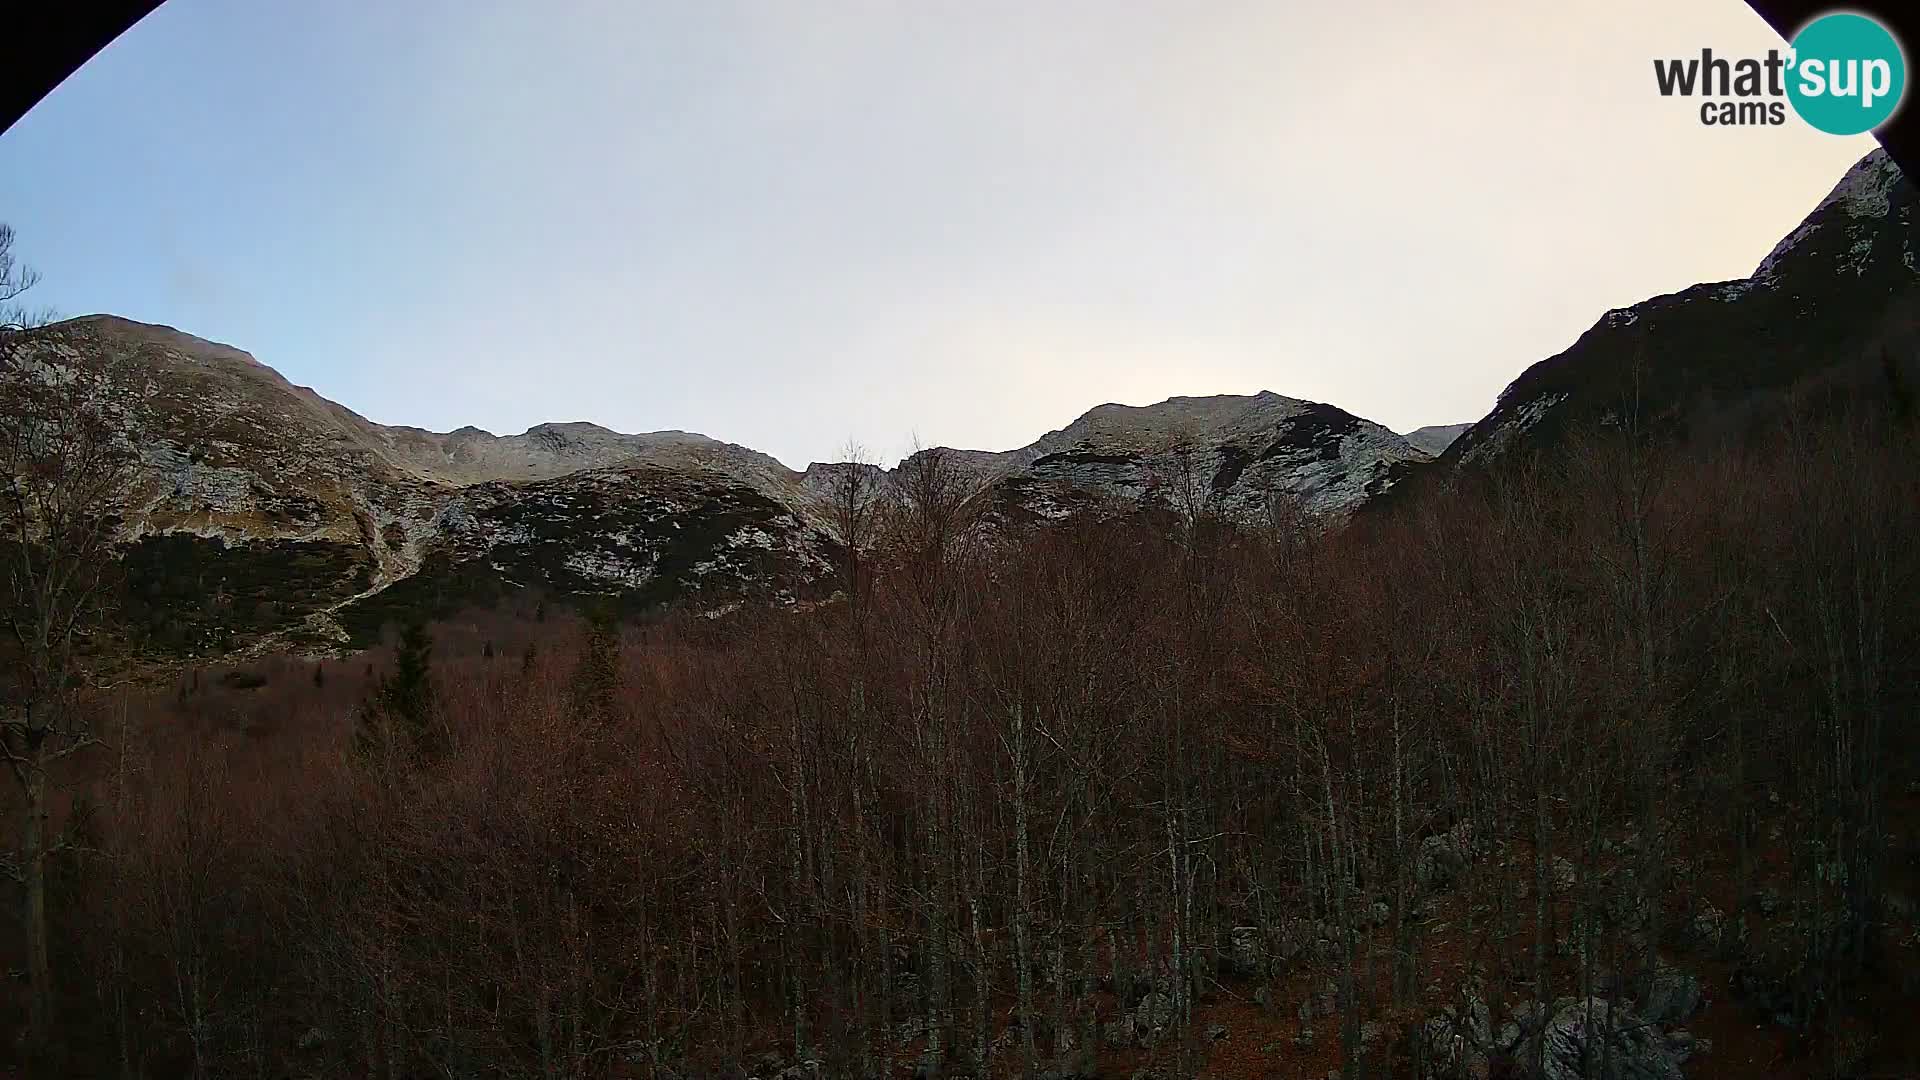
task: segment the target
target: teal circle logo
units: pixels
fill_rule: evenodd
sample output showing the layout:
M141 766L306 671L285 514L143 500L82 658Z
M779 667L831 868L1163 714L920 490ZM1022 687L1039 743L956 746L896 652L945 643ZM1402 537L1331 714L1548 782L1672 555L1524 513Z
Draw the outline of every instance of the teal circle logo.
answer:
M1851 135L1869 132L1889 119L1899 106L1905 89L1905 60L1898 41L1878 21L1864 15L1844 12L1822 16L1803 27L1792 41L1793 57L1787 93L1794 110L1811 126L1834 135Z

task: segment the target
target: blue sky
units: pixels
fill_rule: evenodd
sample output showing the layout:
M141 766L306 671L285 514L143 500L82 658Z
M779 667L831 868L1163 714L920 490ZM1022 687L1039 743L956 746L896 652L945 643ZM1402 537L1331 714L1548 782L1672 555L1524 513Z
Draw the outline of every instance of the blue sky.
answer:
M1308 17L1279 2L749 0L675 3L169 0L0 137L0 213L46 281L33 299L72 314L107 311L227 342L379 422L516 432L541 421L590 420L624 431L686 428L769 451L797 468L855 439L888 459L918 440L995 450L1022 444L1099 403L1266 389L1330 402L1398 429L1477 418L1521 368L1566 346L1605 310L1696 282L1744 275L1872 143L1788 127L1715 131L1653 88L1654 56L1760 53L1779 42L1741 0L1491 0L1474 11L1410 0L1356 0Z

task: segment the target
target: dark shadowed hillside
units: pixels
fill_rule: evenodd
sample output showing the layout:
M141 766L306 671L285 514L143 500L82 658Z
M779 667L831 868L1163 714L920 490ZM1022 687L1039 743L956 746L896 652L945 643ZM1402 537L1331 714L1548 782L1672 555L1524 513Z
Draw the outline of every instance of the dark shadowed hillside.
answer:
M1503 392L1493 410L1458 438L1444 454L1447 464L1487 463L1514 449L1548 447L1580 423L1628 423L1673 434L1713 436L1775 421L1787 393L1878 389L1884 398L1889 361L1908 385L1920 384L1914 346L1920 319L1920 223L1915 217L1920 195L1883 151L1875 150L1853 167L1803 223L1777 245L1749 279L1705 284L1607 313L1566 351L1531 366Z

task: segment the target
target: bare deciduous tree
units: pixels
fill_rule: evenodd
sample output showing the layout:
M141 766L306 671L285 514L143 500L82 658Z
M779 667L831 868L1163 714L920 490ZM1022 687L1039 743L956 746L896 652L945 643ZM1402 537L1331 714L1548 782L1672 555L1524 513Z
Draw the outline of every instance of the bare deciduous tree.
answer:
M50 1020L52 982L47 941L47 860L61 845L47 833L48 768L96 742L75 697L86 668L82 652L99 627L109 603L115 544L122 522L116 511L127 504L137 476L137 456L118 434L107 410L113 381L99 370L41 368L38 359L60 339L53 332L8 330L0 338L0 591L0 619L17 654L5 717L0 722L0 750L23 794L22 846L13 870L25 889L24 919L30 988L29 1042L43 1047ZM0 277L19 274L0 262Z
M30 309L19 303L18 298L39 283L40 276L37 270L18 261L12 250L17 235L9 224L0 223L0 333L44 325L54 318L51 309Z
M883 492L883 477L858 442L849 440L842 453L843 461L833 467L828 481L829 519L839 541L844 547L842 572L844 589L856 612L860 611L866 558L873 547Z

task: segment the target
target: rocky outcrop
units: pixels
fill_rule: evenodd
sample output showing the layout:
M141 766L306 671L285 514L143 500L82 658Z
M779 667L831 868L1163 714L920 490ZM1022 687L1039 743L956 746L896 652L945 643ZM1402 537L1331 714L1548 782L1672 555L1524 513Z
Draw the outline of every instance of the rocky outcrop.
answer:
M1598 998L1557 1000L1549 1018L1540 1029L1526 1032L1515 1053L1519 1061L1536 1080L1681 1080L1681 1065L1700 1048L1690 1035L1669 1036L1654 1023L1622 1004Z
M1600 998L1562 997L1545 1010L1531 1005L1515 1010L1515 1019L1496 1024L1485 1002L1474 996L1461 1006L1448 1006L1421 1026L1417 1054L1424 1080L1466 1080L1494 1075L1497 1062L1502 1074L1536 1080L1680 1080L1685 1061L1711 1048L1682 1029L1664 1029L1656 1018L1637 1012L1627 1003Z
M1269 393L1176 399L1148 406L1103 405L1025 448L974 463L993 474L999 512L1013 520L1054 520L1086 509L1091 499L1154 506L1180 514L1214 516L1247 523L1269 520L1275 512L1299 511L1320 516L1345 514L1394 485L1403 467L1423 462L1430 457L1390 430L1332 406Z
M1704 1000L1704 988L1699 978L1677 967L1657 961L1636 979L1634 988L1639 1011L1648 1021L1658 1024L1675 1024L1689 1020L1701 1007Z
M1414 876L1416 884L1426 889L1437 890L1450 887L1482 848L1476 844L1471 823L1463 820L1445 831L1427 836L1421 841L1414 863Z

